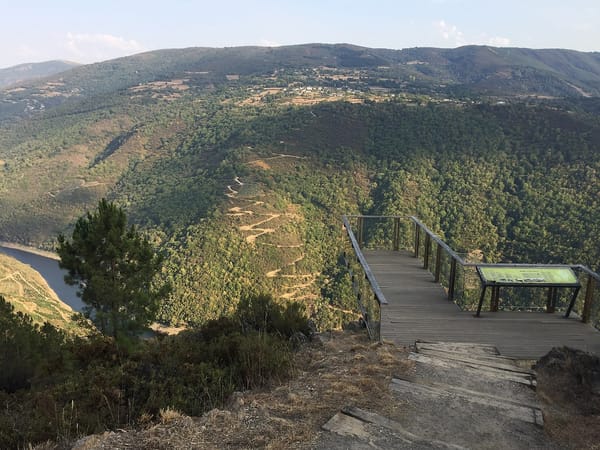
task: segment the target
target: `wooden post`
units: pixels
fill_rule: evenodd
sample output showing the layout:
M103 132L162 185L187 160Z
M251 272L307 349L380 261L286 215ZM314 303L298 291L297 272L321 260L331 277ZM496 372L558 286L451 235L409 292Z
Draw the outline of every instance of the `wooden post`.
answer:
M593 301L593 297L595 286L595 281L593 277L588 274L588 278L586 286L586 292L585 297L582 314L582 322L589 323L591 318L592 305Z
M431 242L431 238L429 234L425 234L425 240L424 261L424 269L428 269L429 267L429 261Z
M490 306L490 311L493 312L498 312L499 306L499 299L500 287L498 286L493 286L492 288Z
M449 301L453 301L454 299L455 284L456 272L456 259L453 257L451 262L449 279L448 298Z
M357 239L359 246L362 247L364 243L363 240L363 217L358 217L357 220L357 230L358 234Z
M414 253L414 257L417 258L419 257L420 237L420 229L419 225L415 222L415 232L414 247L415 245Z
M396 217L394 220L394 230L393 243L393 247L394 251L399 251L400 230L400 218Z
M556 304L558 295L558 288L554 287L550 287L548 291L547 305L546 310L547 313L554 313L555 311Z
M441 244L438 243L436 254L435 267L434 281L437 283L440 281L441 261L442 252L442 248Z

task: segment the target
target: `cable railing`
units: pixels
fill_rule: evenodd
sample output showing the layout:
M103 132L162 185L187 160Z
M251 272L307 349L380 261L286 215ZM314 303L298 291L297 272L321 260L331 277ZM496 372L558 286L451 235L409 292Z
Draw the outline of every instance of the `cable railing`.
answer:
M576 315L585 323L592 323L596 328L600 328L600 289L596 289L600 281L600 276L584 265L542 264L493 264L468 261L466 255L458 253L414 216L377 216L358 215L343 217L344 225L357 255L357 260L363 268L373 292L376 285L379 293L374 295L375 300L384 297L372 276L362 253L362 249L405 251L422 260L424 269L429 270L433 276L435 282L440 283L447 293L448 300L457 303L462 310L476 311L480 298L482 286L476 267L555 268L569 268L573 270L580 282L581 288L573 309L568 310L572 292L565 289L555 290L552 309ZM506 287L503 291L501 308L505 310L522 311L543 310L550 301L540 289L516 287ZM484 308L494 310L499 300L491 295L485 299Z

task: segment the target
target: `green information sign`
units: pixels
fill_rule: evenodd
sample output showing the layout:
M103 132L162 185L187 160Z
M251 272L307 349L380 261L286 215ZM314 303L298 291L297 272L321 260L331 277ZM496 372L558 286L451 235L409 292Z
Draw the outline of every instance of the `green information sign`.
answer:
M550 285L554 284L559 285L578 285L579 281L571 268L567 267L501 267L495 266L486 267L479 266L478 269L483 279L484 283L491 283L517 285L521 284L526 285L534 285L539 284Z

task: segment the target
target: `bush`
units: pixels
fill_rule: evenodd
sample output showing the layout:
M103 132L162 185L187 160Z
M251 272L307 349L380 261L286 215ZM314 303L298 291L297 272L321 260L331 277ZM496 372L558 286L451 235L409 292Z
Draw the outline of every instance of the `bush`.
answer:
M4 334L0 376L5 388L0 394L3 407L0 413L0 448L17 448L32 443L50 440L65 442L81 435L136 424L140 418L159 417L161 409L172 408L189 415L199 415L208 410L222 405L234 390L262 387L289 376L293 366L289 337L297 331L308 332L308 326L300 304L283 307L275 303L269 294L245 298L234 317L210 321L202 328L155 340L139 342L129 347L120 345L112 338L98 335L84 339L67 340L53 328L32 326L27 316L14 314L10 307L0 302L0 325L9 324L14 332ZM24 358L13 361L10 344L19 342L18 348Z
M308 335L310 331L303 304L295 302L289 303L284 306L277 304L271 294L262 294L246 297L241 300L238 306L237 315L242 325L243 332L247 332L251 330L262 332L273 333L288 338L298 331Z

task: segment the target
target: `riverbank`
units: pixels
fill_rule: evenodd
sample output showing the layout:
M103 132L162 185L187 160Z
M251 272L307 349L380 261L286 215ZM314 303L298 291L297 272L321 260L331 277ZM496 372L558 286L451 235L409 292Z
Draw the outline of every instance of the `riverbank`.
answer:
M77 286L66 285L64 278L67 272L59 268L59 258L57 254L50 252L18 244L4 242L0 242L0 254L5 254L29 266L41 275L62 302L67 304L75 311L82 311L84 305L81 300L77 295Z
M43 325L46 321L58 328L77 334L84 333L72 319L74 311L70 305L62 301L41 273L28 264L23 263L15 258L0 252L0 293L2 297L13 305L16 311L29 315L35 324Z
M29 253L51 259L56 260L60 260L59 256L55 253L43 250L37 248L9 242L0 241L0 247L2 247L10 249L17 250Z

